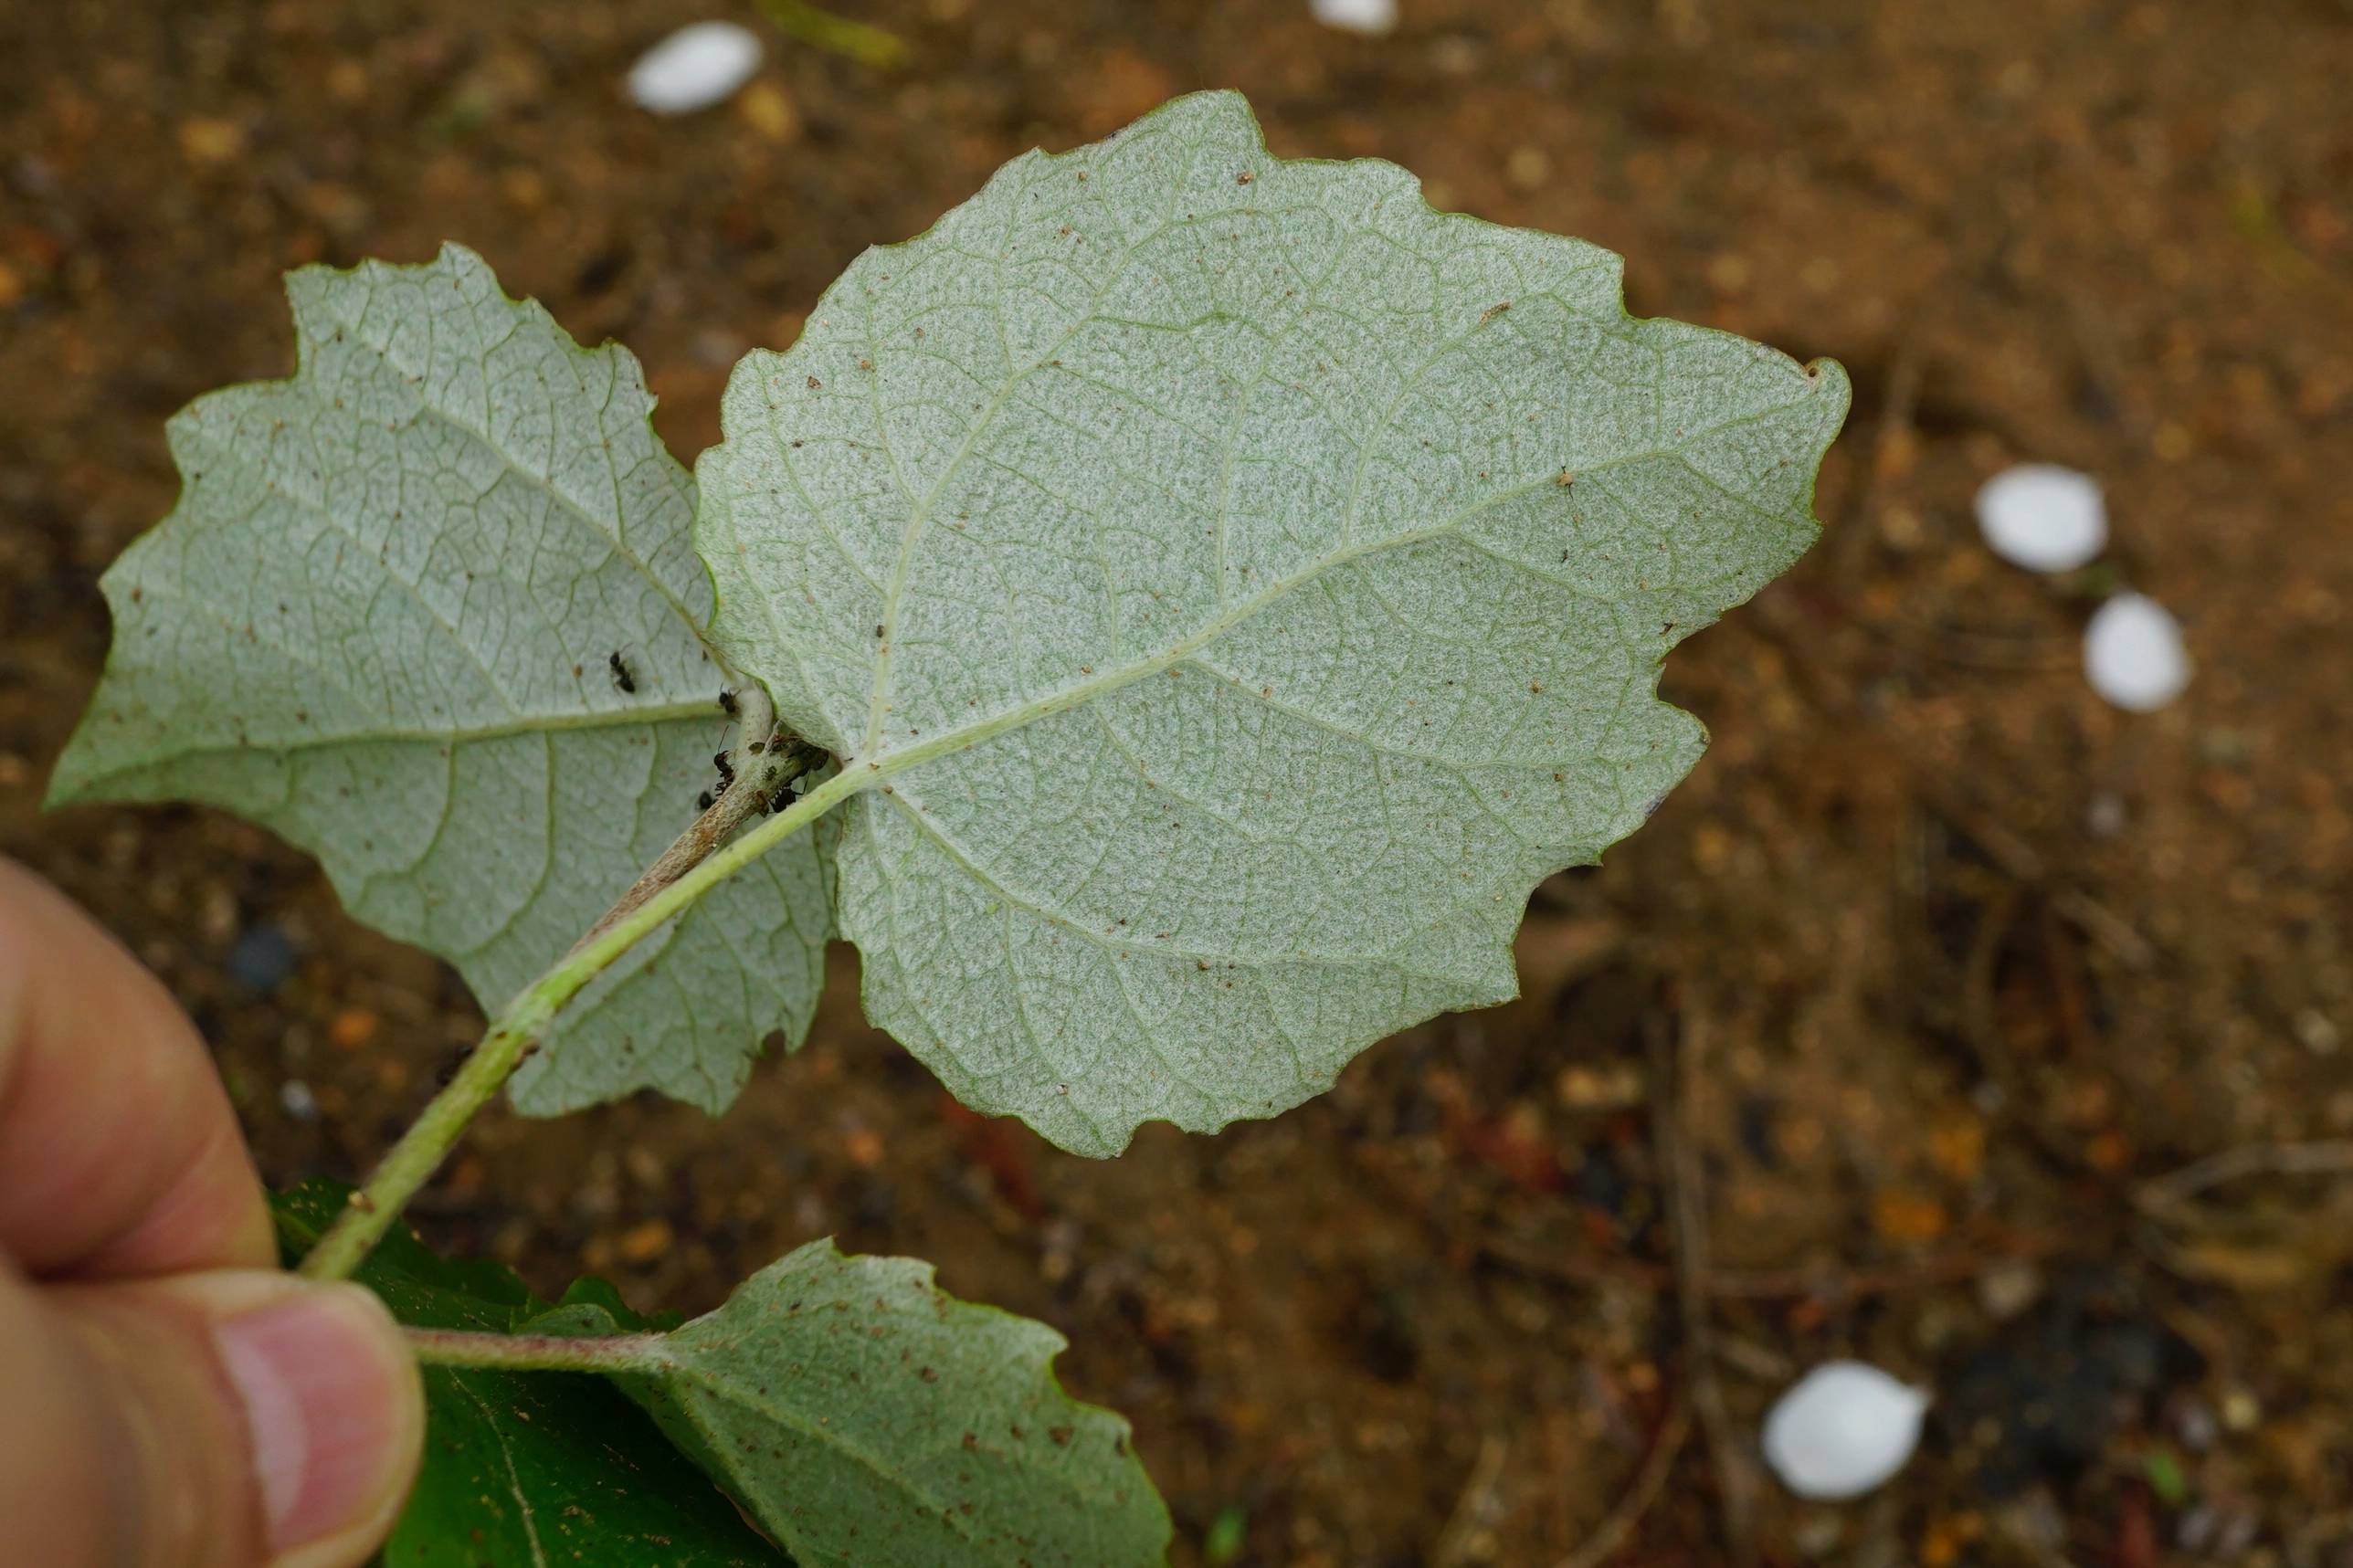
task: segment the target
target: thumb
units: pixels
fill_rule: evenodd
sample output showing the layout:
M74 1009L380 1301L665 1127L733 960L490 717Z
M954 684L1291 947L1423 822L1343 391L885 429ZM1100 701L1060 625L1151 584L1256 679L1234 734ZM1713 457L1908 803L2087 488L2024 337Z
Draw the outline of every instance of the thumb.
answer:
M387 1310L356 1285L324 1286L265 1270L219 1270L131 1282L35 1287L0 1268L0 1518L21 1561L73 1568L348 1568L364 1560L387 1532L417 1469L425 1417L416 1367Z

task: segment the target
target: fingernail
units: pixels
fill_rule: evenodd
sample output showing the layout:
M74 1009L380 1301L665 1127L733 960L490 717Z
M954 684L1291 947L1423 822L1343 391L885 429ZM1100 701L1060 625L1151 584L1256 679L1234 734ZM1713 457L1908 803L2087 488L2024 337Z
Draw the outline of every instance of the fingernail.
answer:
M405 1404L385 1351L391 1321L374 1297L355 1286L316 1288L216 1324L214 1332L223 1365L243 1405L271 1552L281 1552L350 1528L382 1509L386 1489L406 1465Z

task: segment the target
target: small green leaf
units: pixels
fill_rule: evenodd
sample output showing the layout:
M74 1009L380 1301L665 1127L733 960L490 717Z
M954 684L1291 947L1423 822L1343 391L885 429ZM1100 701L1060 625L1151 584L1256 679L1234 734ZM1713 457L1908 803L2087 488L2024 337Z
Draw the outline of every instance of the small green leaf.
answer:
M1127 1424L1113 1413L1073 1401L1058 1386L1050 1364L1065 1342L1043 1324L952 1299L934 1284L930 1265L906 1258L844 1257L825 1240L804 1247L749 1279L719 1310L663 1335L646 1370L615 1377L688 1453L722 1481L805 1568L1145 1568L1164 1562L1172 1531L1169 1517L1131 1447ZM617 1327L594 1308L573 1308L536 1321L539 1332L613 1333Z
M424 1370L428 1417L426 1456L415 1490L385 1551L385 1568L790 1568L646 1416L609 1384L590 1375L428 1367ZM512 1333L551 1310L510 1270L487 1261L445 1261L404 1228L395 1228L357 1275L410 1326ZM347 1189L315 1181L272 1199L280 1241L290 1260L308 1249L343 1206ZM565 1310L595 1310L609 1332L662 1327L629 1312L607 1285L584 1280L567 1293Z
M116 631L104 680L51 783L50 800L199 800L246 815L316 854L353 916L452 961L485 1005L495 1007L568 948L691 820L727 729L715 700L726 679L702 637L712 589L691 547L692 482L654 437L639 366L617 346L583 352L537 305L507 300L480 258L451 245L430 265L303 268L288 278L300 354L295 376L204 396L171 421L169 443L185 481L178 505L102 577ZM649 1086L716 1111L731 1101L768 1031L804 1034L821 983L831 890L816 837L803 836L720 889L590 986L514 1086L521 1108L548 1114Z
M1207 1568L1228 1568L1240 1555L1247 1541L1248 1511L1238 1504L1228 1504L1218 1512L1203 1539L1202 1558Z
M697 539L719 585L712 637L858 784L840 813L839 921L863 953L866 1009L977 1110L1017 1114L1065 1148L1109 1155L1150 1118L1200 1131L1278 1112L1323 1089L1366 1045L1440 1011L1503 1002L1516 991L1510 945L1533 885L1631 833L1700 756L1703 729L1654 695L1665 653L1788 567L1814 539L1813 476L1849 405L1845 376L1728 334L1625 313L1619 258L1588 244L1433 211L1395 165L1276 160L1239 95L1181 98L1098 145L1019 157L920 238L864 253L821 300L789 353L748 355L723 398L724 442L701 458Z

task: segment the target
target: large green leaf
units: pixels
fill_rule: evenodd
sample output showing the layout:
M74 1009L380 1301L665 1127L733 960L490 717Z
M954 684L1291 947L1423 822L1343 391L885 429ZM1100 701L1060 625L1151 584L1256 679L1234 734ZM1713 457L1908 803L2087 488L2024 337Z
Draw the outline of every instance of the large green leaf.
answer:
M416 1487L384 1552L387 1568L789 1568L782 1555L744 1522L727 1500L641 1412L609 1384L592 1376L428 1367L424 1372L428 1415L427 1451ZM403 1228L395 1228L357 1275L410 1326L505 1333L528 1326L553 1306L534 1297L512 1271L489 1263L445 1261ZM309 1249L343 1205L344 1189L315 1182L272 1199L281 1241L292 1259ZM566 1296L565 1314L593 1311L607 1333L660 1327L631 1314L608 1288L587 1281Z
M1130 1445L1127 1424L1113 1413L1071 1400L1050 1368L1064 1340L1043 1324L952 1299L934 1285L930 1266L913 1259L842 1256L822 1240L804 1247L752 1278L719 1309L654 1341L643 1367L616 1378L678 1443L727 1486L805 1568L1145 1568L1165 1562L1170 1519ZM576 1307L538 1321L541 1331L612 1334L617 1327L596 1307Z
M864 254L821 300L792 351L749 356L727 389L724 443L701 459L698 539L720 587L713 638L859 780L839 843L839 922L864 953L867 1008L976 1109L1017 1113L1066 1148L1112 1153L1148 1118L1203 1130L1281 1110L1322 1089L1366 1044L1440 1010L1500 1002L1514 993L1509 942L1532 885L1634 830L1701 753L1701 726L1654 697L1663 654L1788 565L1813 539L1812 477L1849 402L1844 376L1726 334L1625 315L1619 258L1582 243L1432 212L1396 166L1273 160L1239 96L1180 99L1098 146L1018 159L922 238Z
M483 1002L495 1006L561 954L691 819L726 724L714 700L724 682L700 634L712 591L691 544L692 482L654 437L638 365L619 347L582 352L538 306L506 300L480 258L452 245L428 266L302 269L289 278L301 359L294 377L202 397L171 423L169 439L185 483L178 506L105 574L116 642L91 710L57 769L51 801L195 799L243 813L316 854L354 916L455 962ZM780 848L628 956L562 1016L554 1040L516 1082L519 1104L547 1113L650 1086L716 1111L731 1100L769 1029L799 1039L814 1007L829 916L828 874L811 838Z

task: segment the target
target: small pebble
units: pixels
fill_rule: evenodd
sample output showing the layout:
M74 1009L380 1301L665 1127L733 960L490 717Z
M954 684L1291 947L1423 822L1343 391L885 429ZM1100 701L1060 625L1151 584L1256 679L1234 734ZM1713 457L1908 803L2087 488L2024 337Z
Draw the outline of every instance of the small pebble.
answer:
M615 1241L615 1251L621 1259L632 1265L644 1265L660 1258L671 1249L675 1240L673 1228L667 1220L657 1217L640 1223L623 1232Z
M1767 1416L1761 1439L1765 1459L1784 1485L1799 1498L1838 1501L1864 1495L1901 1470L1916 1447L1929 1395L1866 1363L1843 1360L1817 1366L1780 1396Z
M2094 795L2087 804L2085 815L2085 831L2095 838L2113 838L2125 832L2129 821L2128 808L2122 796L2112 792L2101 792Z
M2111 597L2094 613L2084 634L2085 676L2095 691L2113 705L2129 711L2148 712L2167 707L2185 690L2192 671L2178 621L2165 608L2143 595L2125 591Z
M2323 1012L2315 1008L2300 1012L2293 1023L2298 1041L2316 1057L2331 1057L2337 1054L2341 1043L2340 1032L2335 1023Z
M2031 464L2013 467L1988 480L1977 493L1976 509L1981 531L1990 549L2006 561L2028 570L2049 574L2071 571L2093 561L2105 545L2107 531L2104 501L2098 483L2088 475L2056 465Z
M379 1022L377 1015L364 1007L346 1007L337 1011L331 1019L328 1027L328 1039L337 1049L356 1051L372 1042L377 1032Z
M2212 1409L2203 1402L2193 1397L2182 1401L2174 1413L2172 1425L2175 1436L2186 1449L2193 1454L2203 1454L2213 1447L2220 1434L2220 1423Z
M761 82L747 88L738 103L738 111L746 124L765 140L787 144L799 139L804 126L794 101L772 83Z
M2262 1405L2256 1396L2243 1386L2233 1386L2224 1391L2221 1397L2219 1413L2223 1427L2230 1432L2242 1434L2253 1430L2263 1420Z
M1398 18L1397 0L1310 0L1312 13L1316 20L1333 28L1375 37L1386 35L1396 27Z
M1541 187L1549 179L1552 170L1551 160L1542 149L1532 145L1522 145L1514 149L1506 159L1505 177L1514 187L1525 191L1533 191Z
M1977 1293L1980 1306L1995 1321L2005 1321L2024 1312L2040 1296L2043 1286L2040 1271L2031 1263L2015 1260L1987 1270L1977 1281Z
M741 26L724 21L692 24L670 34L639 58L628 74L628 89L634 100L651 112L667 115L688 114L723 102L745 84L760 66L764 49L757 36Z
M291 942L285 933L274 925L259 924L248 929L239 936L227 957L226 967L232 979L256 993L272 993L291 975L297 958Z

